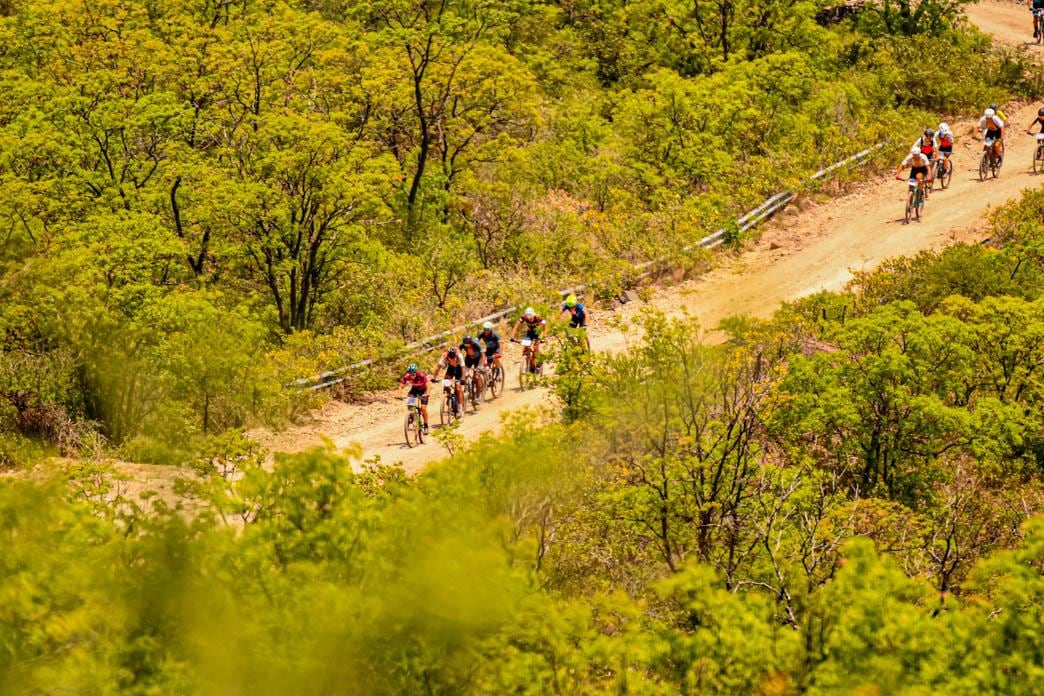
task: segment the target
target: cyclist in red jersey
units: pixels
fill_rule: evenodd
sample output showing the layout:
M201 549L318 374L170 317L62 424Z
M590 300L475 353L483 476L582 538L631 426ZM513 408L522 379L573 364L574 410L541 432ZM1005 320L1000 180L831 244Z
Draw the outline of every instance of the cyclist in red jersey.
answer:
M410 364L406 372L401 379L398 394L399 399L403 397L403 391L409 386L409 396L419 397L421 405L420 408L423 420L423 430L425 435L429 434L428 415L427 405L428 403L428 397L429 379L427 375L419 370L416 364Z

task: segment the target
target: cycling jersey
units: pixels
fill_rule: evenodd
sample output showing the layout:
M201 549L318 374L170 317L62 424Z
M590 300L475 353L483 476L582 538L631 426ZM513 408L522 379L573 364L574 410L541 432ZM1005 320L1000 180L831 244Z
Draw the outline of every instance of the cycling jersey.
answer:
M935 154L936 143L933 137L931 140L923 136L914 142L914 147L917 147L921 152L921 153L930 158Z
M477 339L472 338L470 341L464 341L459 345L459 349L464 352L465 356L473 354L478 355L482 349L480 344Z
M571 317L570 324L571 328L582 328L586 326L586 311L583 305L578 303L572 308ZM563 304L562 311L568 311L571 309Z
M986 137L990 137L995 139L1000 138L1001 130L1005 125L1002 119L995 115L995 116L988 118L984 116L981 118L978 126L979 130L986 130Z
M418 371L418 372L411 374L407 372L400 381L400 384L404 385L409 384L411 387L411 394L419 389L422 394L427 389L429 382L429 378L425 373Z
M928 157L922 153L915 154L908 154L906 158L902 161L901 167L905 167L909 165L914 169L924 168L926 173L929 165L930 165L930 161Z
M954 144L954 136L952 132L946 131L940 131L937 137L940 150L947 151L951 151Z
M440 367L445 368L444 378L463 381L464 377L464 365L459 359L454 362L449 361L445 356L439 362Z
M489 358L500 352L500 346L501 338L496 332L491 331L487 332L484 332L479 335L479 339L485 344L485 347L487 358Z
M533 340L539 340L540 336L540 329L547 323L538 315L531 318L528 318L524 316L519 319L519 324L524 324L526 327L526 338L529 338Z

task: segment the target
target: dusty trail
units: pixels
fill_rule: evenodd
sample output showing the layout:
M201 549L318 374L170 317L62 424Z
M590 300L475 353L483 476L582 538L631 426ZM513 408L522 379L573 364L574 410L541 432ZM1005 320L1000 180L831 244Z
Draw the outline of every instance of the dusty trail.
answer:
M749 250L733 258L723 257L718 267L698 279L656 292L649 304L633 303L614 313L597 312L590 329L594 350L620 350L627 345L626 335L608 326L609 318L629 318L646 306L674 314L685 312L698 318L708 330L729 315L768 316L783 302L820 291L842 289L854 271L872 269L886 258L940 248L959 241L977 240L988 209L1018 196L1023 189L1044 185L1044 177L1035 177L1030 171L1032 140L1022 129L1041 104L1008 110L1013 123L1003 170L998 179L980 182L976 171L982 144L972 139L973 123L956 124L958 143L954 154L955 170L949 190L936 192L927 203L923 222L903 225L904 184L889 177L864 184L854 193L801 211L787 210ZM367 458L376 456L385 462L400 462L412 472L448 454L435 440L410 450L402 443L403 404L385 392L366 405L328 404L311 423L278 434L254 433L266 446L277 451L296 451L319 443L325 437L341 448L358 442ZM510 378L505 392L497 401L484 403L477 414L466 416L458 431L469 440L497 430L504 413L548 403L548 394L541 388L521 393ZM972 17L986 31L1012 40L1026 33L1028 12L1023 6L992 2L973 8ZM438 423L439 393L431 397L431 423ZM504 358L511 378L516 358L513 352Z
M1008 0L982 0L981 2L966 7L965 11L971 23L982 31L992 36L996 42L1011 46L1024 46L1035 52L1044 53L1044 47L1032 40L1032 18L1029 10L1024 2L1016 4Z

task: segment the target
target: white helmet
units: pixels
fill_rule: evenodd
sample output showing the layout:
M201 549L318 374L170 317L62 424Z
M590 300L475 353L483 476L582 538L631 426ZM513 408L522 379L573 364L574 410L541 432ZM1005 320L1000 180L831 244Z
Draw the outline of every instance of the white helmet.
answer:
M531 307L527 307L524 312L524 316L527 318L532 318L536 316L535 310Z
M987 108L984 113L985 118L991 118L995 116L995 110L991 108Z
M941 133L949 133L950 131L950 126L946 123L944 122L939 124L938 131Z
M482 326L483 330L489 330L493 329L494 325L491 321L485 321Z
M913 146L910 150L910 155L916 155L921 154L921 150L917 146Z

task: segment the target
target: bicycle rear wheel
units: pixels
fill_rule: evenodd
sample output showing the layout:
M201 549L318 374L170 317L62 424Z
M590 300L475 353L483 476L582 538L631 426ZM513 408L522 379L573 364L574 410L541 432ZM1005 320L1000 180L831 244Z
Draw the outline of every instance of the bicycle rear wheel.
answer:
M1033 164L1033 171L1035 174L1040 173L1044 173L1044 145L1039 145L1036 149Z

